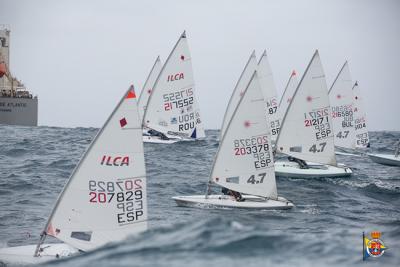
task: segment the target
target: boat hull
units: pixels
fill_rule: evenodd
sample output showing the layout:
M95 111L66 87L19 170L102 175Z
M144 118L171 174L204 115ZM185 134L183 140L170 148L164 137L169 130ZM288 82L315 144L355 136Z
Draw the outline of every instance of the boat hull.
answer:
M144 135L143 138L143 142L146 143L166 144L172 144L181 141L180 139L172 139L164 140L157 136L148 136Z
M296 162L278 161L275 164L275 172L276 176L280 177L301 178L321 178L325 177L332 178L339 178L348 177L352 175L352 171L349 167L343 166L338 166L338 167L326 165L312 163L308 163L310 168L306 169L301 169L299 165Z
M206 199L204 195L194 195L190 196L177 196L172 198L178 206L186 207L205 208L230 208L253 209L272 210L289 209L293 207L293 203L289 201L282 197L280 197L276 200L269 199L265 199L260 197L247 195L242 195L245 201L239 202L229 196L223 195L209 195Z
M18 98L4 97L0 97L0 124L14 125L31 126L37 126L38 120L38 98Z
M37 258L33 256L36 248L36 245L19 246L15 247L9 247L0 249L0 262L8 264L35 264L42 263L57 259L64 257L71 256L79 253L78 250L64 243L57 244L44 244L40 247L44 249Z
M369 158L373 161L380 164L390 166L400 166L400 157L395 157L394 155L384 154L368 154Z

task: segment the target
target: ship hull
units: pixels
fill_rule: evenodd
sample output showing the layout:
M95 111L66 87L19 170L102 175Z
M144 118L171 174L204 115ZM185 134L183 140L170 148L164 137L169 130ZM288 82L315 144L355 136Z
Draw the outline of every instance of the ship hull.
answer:
M38 98L20 98L0 97L0 124L14 125L31 126L37 126L38 118Z

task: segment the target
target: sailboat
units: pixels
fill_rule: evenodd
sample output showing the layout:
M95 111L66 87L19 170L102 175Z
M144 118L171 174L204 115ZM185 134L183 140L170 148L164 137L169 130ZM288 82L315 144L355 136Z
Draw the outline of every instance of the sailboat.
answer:
M350 168L337 164L336 160L332 124L331 111L325 77L319 55L317 50L313 56L295 92L284 117L281 124L281 129L276 142L276 151L289 156L289 162L279 161L275 162L275 168L277 176L298 177L304 178L327 177L340 177L349 176L353 173Z
M142 136L142 129L140 124L135 92L132 86L126 93L91 143L72 173L57 201L48 219L37 245L20 246L0 249L0 261L6 262L29 263L38 263L95 249L108 243L122 240L130 235L142 232L148 229L147 216L146 176ZM44 243L48 236L54 237L64 243Z
M297 74L295 70L293 70L288 81L283 94L280 100L278 109L281 117L282 118L284 117L288 107L293 97L295 91L298 85Z
M195 91L195 84L193 75L192 60L189 50L185 31L183 32L170 54L162 68L154 84L153 89L149 97L147 105L143 118L143 128L147 131L148 135L144 137L144 142L157 143L172 143L180 141L191 141L205 138L205 132Z
M397 143L396 148L393 155L389 154L373 153L369 153L367 154L371 160L375 162L383 165L392 166L399 166L400 168L400 139Z
M266 50L265 49L258 63L258 69L257 67L258 72L259 80L264 96L266 103L266 109L268 116L272 137L272 141L275 142L279 132L280 128L280 123L281 117L278 108L277 91L274 83L272 71L268 61Z
M224 116L222 126L220 132L220 136L222 137L233 114L235 109L241 98L254 72L257 68L257 61L254 49L248 60L236 84L229 101Z
M268 123L266 123L265 101L257 73L255 71L249 83L244 91L234 111L223 135L216 155L207 187L206 195L182 196L173 197L178 206L201 207L222 207L256 209L289 209L293 207L293 203L282 197L278 196L275 177L273 155L271 139L271 132ZM231 196L227 195L210 195L210 187L213 183L226 189L232 190L244 194L239 202Z
M354 111L353 99L354 99L352 87L353 86L348 64L347 60L340 70L329 91L330 102L332 110L332 122L334 133L334 144L339 149L344 149L353 150L356 148L354 119L353 115Z
M157 78L160 73L162 67L162 63L159 56L158 56L155 61L147 78L143 86L142 90L138 99L138 109L139 111L140 121L143 122L143 118L151 92L153 91L154 85Z

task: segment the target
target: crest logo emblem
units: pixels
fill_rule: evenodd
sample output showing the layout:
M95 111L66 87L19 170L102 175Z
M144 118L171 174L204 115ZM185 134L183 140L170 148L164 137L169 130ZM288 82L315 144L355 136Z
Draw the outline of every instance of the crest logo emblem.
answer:
M376 258L382 256L387 248L381 239L381 232L375 231L374 231L370 233L370 238L363 233L363 252L364 250L363 256L363 260L365 260L370 257Z

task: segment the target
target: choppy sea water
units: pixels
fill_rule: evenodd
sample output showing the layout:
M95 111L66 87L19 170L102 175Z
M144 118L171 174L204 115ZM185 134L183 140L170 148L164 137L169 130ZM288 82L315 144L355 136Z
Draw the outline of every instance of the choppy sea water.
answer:
M145 144L148 191L150 230L144 233L79 256L48 263L47 266L242 266L359 266L363 264L370 266L400 266L400 168L384 166L374 163L366 156L338 156L338 161L353 167L354 175L350 178L336 179L303 179L277 178L278 194L293 201L296 207L288 211L255 211L231 209L198 209L177 207L171 197L177 195L200 194L205 193L205 186L218 145L218 131L208 131L206 141L178 143L171 145ZM75 165L97 131L93 128L71 128L0 126L0 247L35 244L59 193ZM381 258L362 263L362 231L382 231L382 239L389 248ZM392 153L393 145L400 137L400 132L371 132L371 151Z

